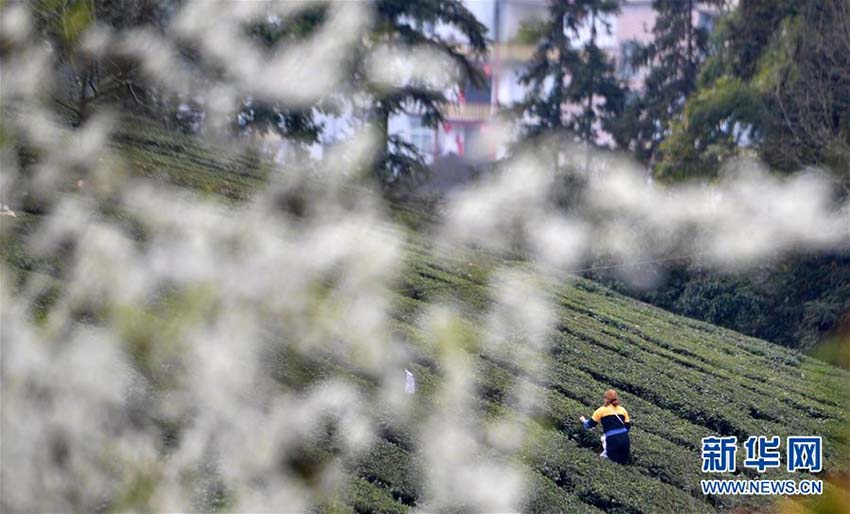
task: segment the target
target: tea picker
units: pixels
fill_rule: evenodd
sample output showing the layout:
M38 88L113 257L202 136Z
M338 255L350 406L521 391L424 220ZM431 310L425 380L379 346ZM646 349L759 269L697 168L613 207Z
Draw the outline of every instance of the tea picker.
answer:
M579 418L584 428L589 430L601 423L603 431L602 439L603 451L599 456L624 465L630 461L630 444L629 433L631 424L628 412L620 404L617 392L612 389L605 392L604 397L604 404L595 411L589 420L583 416Z

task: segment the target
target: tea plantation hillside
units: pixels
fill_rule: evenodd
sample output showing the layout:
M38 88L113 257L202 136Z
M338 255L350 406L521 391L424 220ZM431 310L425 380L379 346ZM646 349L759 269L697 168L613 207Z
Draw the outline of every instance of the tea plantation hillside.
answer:
M727 511L741 505L765 506L767 497L704 497L700 490L700 439L714 434L736 435L740 441L752 435L823 435L827 473L847 468L850 443L847 436L846 389L850 373L786 349L707 324L674 315L624 297L583 279L550 285L557 307L557 330L543 359L545 375L529 377L520 366L480 354L472 346L479 410L486 415L524 417L509 408L509 390L524 383L545 402L540 415L522 420L535 442L522 450L522 462L528 467L529 491L525 512L576 512L671 513ZM476 267L439 256L422 237L411 231L407 238L408 262L395 302L395 329L410 343L413 354L411 369L417 377L416 403L426 407L432 400L442 372L416 324L428 303L438 298L469 306L469 332L476 331L475 314L490 302L486 280L488 270L501 263L494 258ZM115 144L133 172L237 200L248 198L268 175L256 161L203 147L190 138L146 128L119 135ZM423 495L422 460L413 441L413 426L392 421L391 413L377 413L385 421L379 440L369 454L350 466L351 484L344 512L406 512L421 504ZM577 418L591 413L599 404L603 390L614 386L633 417L633 465L621 466L600 459L598 434L581 431ZM55 264L29 257L20 241L39 224L39 215L20 211L17 217L2 220L12 225L0 250L7 265L16 270L21 284L32 274L55 276ZM365 389L375 386L342 363L319 355L309 361L287 359L279 380L295 385L332 373L346 373ZM738 451L740 477L759 475L741 466L744 451ZM789 478L782 468L759 476L764 478ZM399 217L411 216L400 208Z

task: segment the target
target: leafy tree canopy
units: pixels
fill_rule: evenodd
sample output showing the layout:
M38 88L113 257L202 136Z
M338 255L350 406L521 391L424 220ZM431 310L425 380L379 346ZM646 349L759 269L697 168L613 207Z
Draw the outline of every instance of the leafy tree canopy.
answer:
M850 161L850 15L850 4L844 0L792 2L769 2L761 0L744 0L720 23L714 39L715 52L707 61L700 78L699 91L688 100L683 119L674 125L669 138L663 145L664 158L658 170L660 175L673 178L684 176L714 176L725 158L751 150L775 170L793 171L808 165L820 165L832 169L846 188Z

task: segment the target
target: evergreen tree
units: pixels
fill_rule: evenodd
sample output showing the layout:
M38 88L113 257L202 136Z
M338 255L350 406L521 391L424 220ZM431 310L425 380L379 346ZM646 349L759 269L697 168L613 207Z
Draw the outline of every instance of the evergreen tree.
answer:
M579 23L570 4L556 0L549 3L549 16L542 28L543 37L539 41L535 52L528 66L520 78L520 83L529 88L528 94L520 106L527 122L524 126L524 135L528 138L533 138L548 131L566 129L569 125L562 112L568 97L568 70L573 68L578 58L577 52L571 47L567 34L567 28L572 26L576 31Z
M461 73L458 85L483 82L483 76L474 63L475 57L487 49L486 28L459 0L425 0L412 2L407 0L373 0L374 27L365 44L371 47L386 43L407 49L424 48L447 57L457 65ZM411 177L424 170L424 162L415 148L398 137L389 135L389 118L393 114L410 110L421 114L424 125L433 127L443 120L441 108L448 100L445 91L436 89L426 84L413 83L387 89L370 83L362 69L355 71L355 82L366 90L371 98L371 121L382 138L373 167L379 180L385 184ZM458 42L443 36L431 29L437 25L452 28L460 33L466 41Z
M262 134L273 132L286 139L301 144L310 144L318 141L322 128L315 118L320 109L318 105L299 108L277 105L252 98L246 98L241 110L236 117L235 122L237 130ZM289 43L296 43L309 37L327 21L328 4L317 3L297 12L285 21L275 17L269 17L259 20L248 28L249 34L262 46L270 50Z
M612 122L622 113L625 97L625 89L616 76L613 61L597 44L598 30L601 26L605 30L610 30L603 17L620 11L616 0L586 0L583 4L587 14L590 35L579 54L579 59L571 70L569 94L569 101L582 106L581 114L577 115L574 124L574 130L584 142L593 144L600 134L598 129L610 130Z
M80 48L81 38L88 29L96 25L102 25L115 30L127 30L140 27L149 27L162 32L184 0L34 0L29 3L35 28L50 45L54 68L61 70L60 79L54 84L51 93L54 104L75 124L80 124L89 116L96 105L103 103L118 104L125 110L147 114L158 109L159 99L134 63L117 56L106 57L94 56Z
M529 92L520 106L526 120L524 131L526 137L531 138L550 131L566 130L572 132L589 145L595 144L600 134L600 129L609 130L611 121L622 111L624 100L624 88L616 78L611 58L598 45L598 30L611 30L604 18L620 10L615 0L579 0L571 1L555 0L549 3L549 15L543 27L542 36L529 65L520 78L521 83L529 87ZM580 46L576 44L584 32L588 31L587 39Z
M699 69L707 54L709 33L706 27L695 24L698 8L719 6L724 0L710 0L703 2L692 0L653 0L653 7L656 13L652 42L640 48L635 57L635 64L649 68L642 94L636 97L628 104L624 115L619 121L615 137L620 145L630 147L641 161L652 164L656 163L659 146L670 130L671 124L680 119L686 100L696 88Z

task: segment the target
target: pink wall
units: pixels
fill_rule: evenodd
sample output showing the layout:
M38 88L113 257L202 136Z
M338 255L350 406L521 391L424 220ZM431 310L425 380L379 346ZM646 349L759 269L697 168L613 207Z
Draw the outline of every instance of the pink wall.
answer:
M651 32L655 19L655 12L652 8L651 1L626 1L621 6L621 13L618 17L615 31L617 41L621 42L629 40L636 40L642 42L646 42L651 40Z

